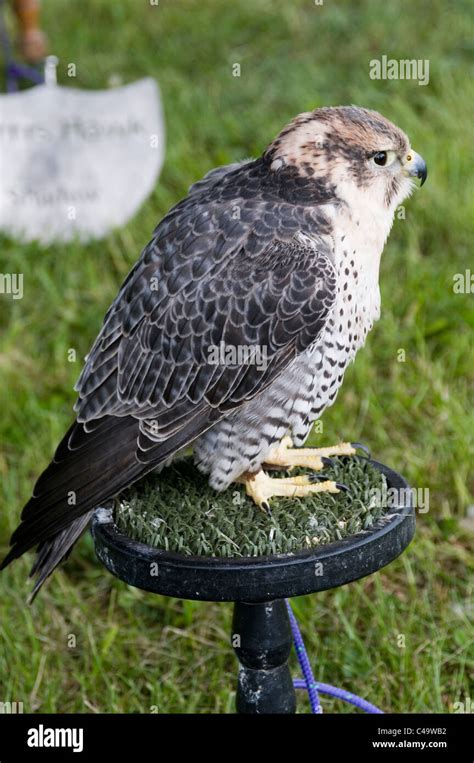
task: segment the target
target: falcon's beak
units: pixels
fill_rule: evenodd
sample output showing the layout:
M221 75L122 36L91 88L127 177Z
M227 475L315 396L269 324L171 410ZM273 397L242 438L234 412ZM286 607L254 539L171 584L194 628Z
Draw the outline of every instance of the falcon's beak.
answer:
M416 177L421 180L420 187L424 184L428 174L427 166L425 160L418 154L412 149L402 162L406 174L412 177Z

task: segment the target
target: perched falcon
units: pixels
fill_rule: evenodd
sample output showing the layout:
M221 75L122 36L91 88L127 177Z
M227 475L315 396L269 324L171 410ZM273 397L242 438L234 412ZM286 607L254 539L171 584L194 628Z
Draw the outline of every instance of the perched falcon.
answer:
M76 419L57 448L53 461L38 479L1 568L34 546L39 546L31 574L36 576L34 593L69 551L89 522L93 509L192 444L198 469L209 475L210 486L221 492L233 482L242 482L257 504L265 507L274 495L301 496L322 490L339 491L334 481L316 482L309 477L270 478L265 465L321 467L325 456L355 452L348 442L324 449L294 449L304 443L312 424L335 399L347 366L363 343L380 310L379 261L397 207L411 192L415 178L427 179L425 160L412 150L405 134L378 113L357 107L320 108L297 116L268 147L260 158L211 170L161 221L108 311L77 383Z

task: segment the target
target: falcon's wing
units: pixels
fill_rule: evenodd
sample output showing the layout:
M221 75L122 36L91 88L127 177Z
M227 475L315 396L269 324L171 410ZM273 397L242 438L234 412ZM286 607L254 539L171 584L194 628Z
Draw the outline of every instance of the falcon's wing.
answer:
M154 296L149 287L151 275L145 270L140 279L140 290L124 301L128 309L119 308L89 357L79 388L78 418L84 422L106 415L119 416L132 415L141 421L138 458L142 460L168 455L175 435L181 432L181 447L206 429L223 415L260 392L300 353L318 337L333 303L336 283L333 265L326 255L299 245L273 241L257 262L248 259L242 250L222 267L214 265L203 277L193 278L194 261L189 262L186 273L172 273L160 281L161 288ZM258 362L237 363L247 349L257 349L266 362L265 371ZM149 440L160 443L171 438L168 447L150 448Z
M60 443L53 461L37 481L33 496L22 512L23 521L12 536L14 546L2 566L38 543L45 560L39 571L43 580L67 550L60 533L74 522L79 533L80 518L198 437L220 419L266 388L298 354L314 342L327 322L336 293L336 279L328 239L328 223L321 211L308 201L299 186L265 187L266 177L257 176L252 163L232 171L193 194L176 206L157 228L156 235L125 282L108 313L79 380L78 419ZM215 363L212 349L221 346L234 348L259 347L265 356L266 366L255 363ZM316 247L299 243L295 234L301 229L322 233Z
M161 460L192 441L225 414L264 390L298 354L315 341L324 325L335 298L336 280L327 235L315 239L316 245L300 243L296 234L299 219L310 217L317 233L319 210L280 199L278 205L268 194L261 196L253 189L252 162L222 174L214 173L164 220L112 306L77 385L79 397L76 407L79 422L88 422L104 416L133 416L141 421L137 455L140 461ZM257 348L266 360L265 370L257 363L215 363L215 350L220 347L236 349Z

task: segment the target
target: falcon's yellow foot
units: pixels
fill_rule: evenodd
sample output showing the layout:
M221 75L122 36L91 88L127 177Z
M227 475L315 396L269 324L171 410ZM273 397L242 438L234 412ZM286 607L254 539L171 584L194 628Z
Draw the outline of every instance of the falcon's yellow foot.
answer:
M270 514L269 499L273 497L305 497L311 494L325 492L338 493L342 490L347 490L346 486L342 485L330 480L315 482L310 475L306 475L284 478L270 478L262 469L253 474L245 473L237 480L245 485L247 494L251 497L257 506Z
M279 467L283 469L291 469L295 467L304 467L317 471L321 470L331 457L336 456L354 456L359 448L368 453L367 449L359 443L346 443L342 442L334 446L319 448L294 448L291 437L287 436L282 439L280 443L271 450L265 461L266 465Z

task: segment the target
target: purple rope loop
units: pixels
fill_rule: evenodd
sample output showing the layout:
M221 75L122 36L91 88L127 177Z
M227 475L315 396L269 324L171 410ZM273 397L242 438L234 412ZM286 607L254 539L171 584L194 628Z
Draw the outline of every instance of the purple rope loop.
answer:
M290 622L296 653L303 675L303 679L294 679L294 685L296 689L306 689L309 698L312 714L320 714L323 712L319 698L319 693L326 694L340 699L357 707L365 712L375 714L383 714L383 711L367 701L356 695L343 689L324 683L316 682L314 676L301 633L295 616L293 612L289 601L285 600Z

